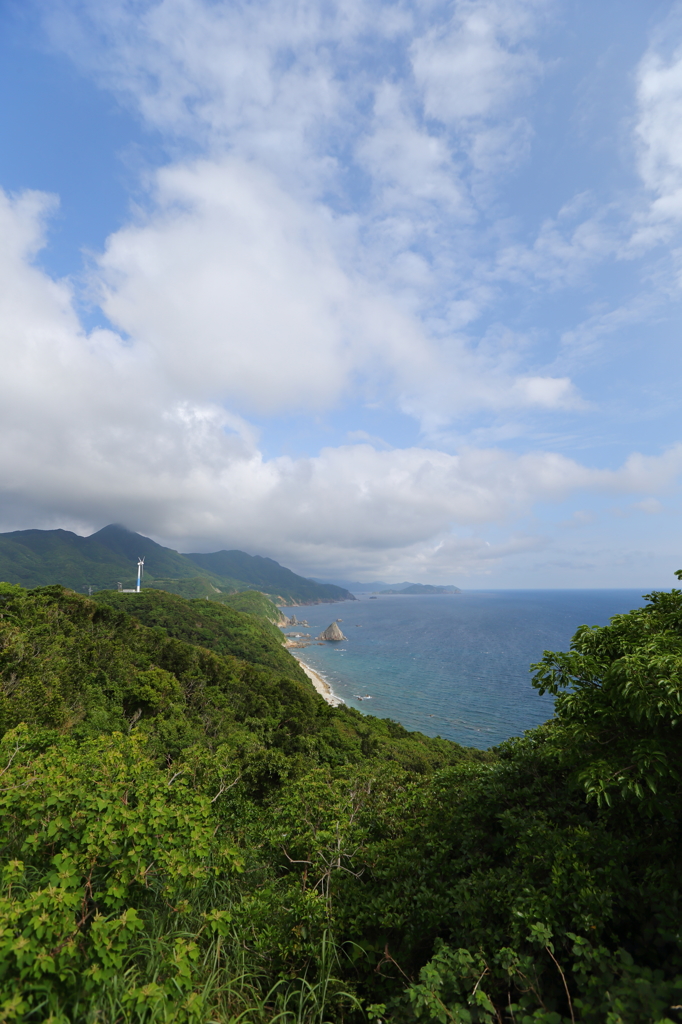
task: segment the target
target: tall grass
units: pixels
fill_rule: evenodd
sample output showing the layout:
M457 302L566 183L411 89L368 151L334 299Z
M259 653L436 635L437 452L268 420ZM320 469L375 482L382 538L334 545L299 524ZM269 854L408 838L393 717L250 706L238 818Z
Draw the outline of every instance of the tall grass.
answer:
M361 1001L337 976L344 953L336 944L329 930L324 931L311 964L302 977L282 977L273 982L273 967L246 945L243 930L232 929L225 935L204 936L190 977L184 984L168 976L177 942L191 942L201 937L201 917L196 908L180 925L166 914L152 913L146 919L147 926L134 947L124 968L99 991L96 998L55 1001L53 996L27 1018L27 1022L49 1020L50 1024L184 1024L334 1024L364 1020Z

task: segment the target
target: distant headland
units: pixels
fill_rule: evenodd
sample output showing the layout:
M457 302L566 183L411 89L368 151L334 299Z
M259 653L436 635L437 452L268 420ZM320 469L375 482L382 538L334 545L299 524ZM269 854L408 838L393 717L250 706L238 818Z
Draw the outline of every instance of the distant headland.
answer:
M410 584L400 589L396 589L390 588L376 592L381 595L394 595L398 594L405 595L448 595L461 593L460 589L454 586L443 586L424 584Z
M436 585L413 583L407 581L391 583L380 580L375 580L371 582L365 582L346 580L337 578L332 580L310 577L311 582L323 585L333 584L346 589L356 595L362 595L371 594L372 596L388 594L425 595L457 594L462 592L458 587L451 585Z

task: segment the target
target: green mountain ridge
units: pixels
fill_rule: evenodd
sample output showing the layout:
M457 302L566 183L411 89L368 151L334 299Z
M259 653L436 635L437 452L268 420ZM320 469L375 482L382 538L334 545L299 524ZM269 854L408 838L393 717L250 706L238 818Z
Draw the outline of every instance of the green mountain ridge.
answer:
M76 591L106 589L129 588L135 585L137 558L145 558L144 587L165 590L183 597L223 600L221 595L250 590L261 591L279 603L290 605L333 602L353 599L353 595L342 588L331 585L319 585L292 572L271 559L236 551L184 555L119 525L112 524L86 538L65 530L26 530L0 534L0 580L26 587L60 584Z
M205 571L224 578L229 577L236 578L262 590L275 588L284 593L296 593L302 603L309 603L353 599L353 595L347 590L332 584L318 584L309 579L299 576L270 558L261 556L251 556L239 550L221 551L209 554L191 553L184 556Z

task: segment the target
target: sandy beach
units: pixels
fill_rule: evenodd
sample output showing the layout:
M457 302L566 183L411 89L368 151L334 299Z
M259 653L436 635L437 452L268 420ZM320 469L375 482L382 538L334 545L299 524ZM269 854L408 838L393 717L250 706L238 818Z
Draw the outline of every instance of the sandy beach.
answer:
M335 707L344 704L343 700L335 695L328 684L322 677L299 658L297 658L301 666L310 679L315 689L331 706Z

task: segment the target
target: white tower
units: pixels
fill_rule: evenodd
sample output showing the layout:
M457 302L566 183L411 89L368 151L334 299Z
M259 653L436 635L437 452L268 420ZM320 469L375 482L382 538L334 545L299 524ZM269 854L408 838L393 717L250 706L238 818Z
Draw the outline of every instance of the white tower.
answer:
M144 558L138 558L138 568L137 583L136 592L140 593L141 587L141 580L143 572L144 562Z

